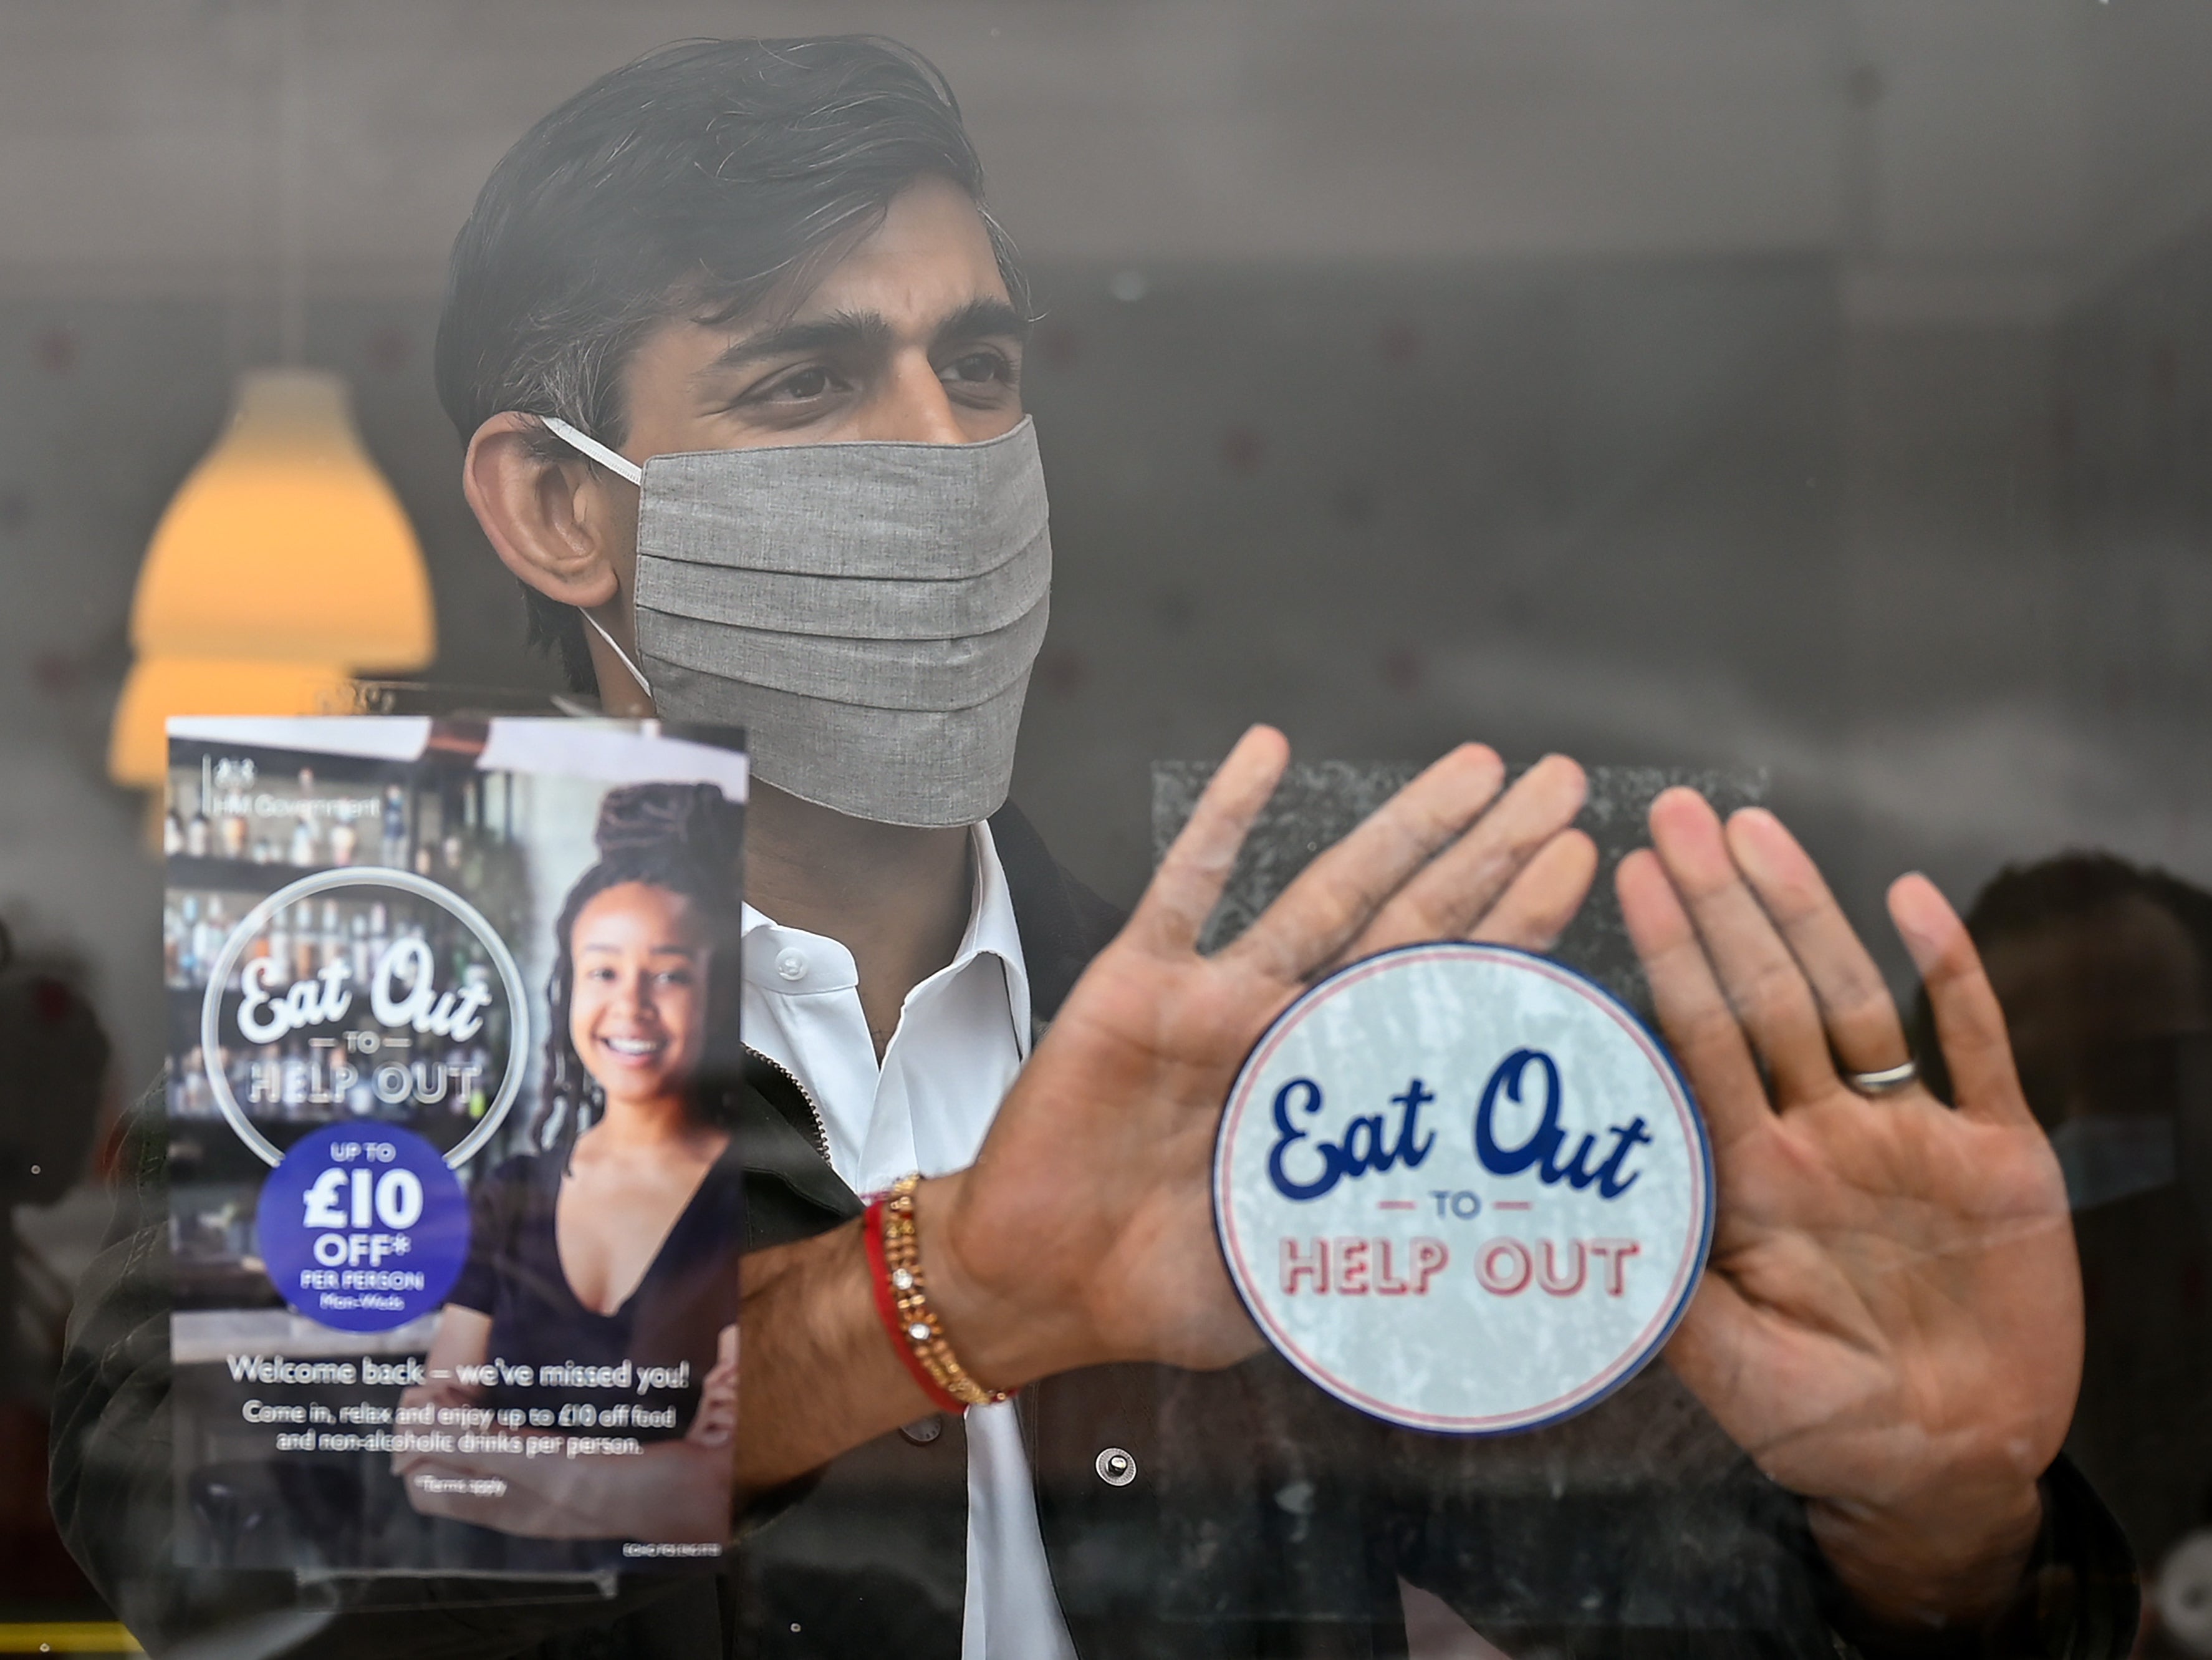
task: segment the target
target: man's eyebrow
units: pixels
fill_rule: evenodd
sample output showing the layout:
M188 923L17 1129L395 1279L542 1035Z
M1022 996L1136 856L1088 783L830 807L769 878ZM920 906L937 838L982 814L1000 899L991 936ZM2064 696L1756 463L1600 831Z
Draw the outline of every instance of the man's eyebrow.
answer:
M968 303L941 321L933 333L933 344L1005 337L1025 343L1031 331L1029 320L1006 301L994 298L979 298Z
M777 357L859 347L880 347L888 343L893 331L879 314L841 313L822 319L789 324L734 341L704 368L703 374L743 368Z
M741 368L772 359L831 350L884 350L896 335L890 322L879 313L841 312L824 318L785 325L732 343L701 371L708 374ZM980 297L963 305L940 321L932 331L933 344L1006 336L1025 343L1030 326L1020 312L1003 300Z

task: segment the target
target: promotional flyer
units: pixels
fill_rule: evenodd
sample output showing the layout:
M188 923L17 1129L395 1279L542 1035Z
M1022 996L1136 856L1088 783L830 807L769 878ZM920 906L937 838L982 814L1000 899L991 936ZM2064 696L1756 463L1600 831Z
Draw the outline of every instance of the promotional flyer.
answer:
M738 733L599 720L362 718L173 720L170 725L163 966L169 1003L168 1101L178 1559L184 1566L353 1572L566 1574L713 1561L727 1537L743 1189L728 1127L741 1073L738 976L745 759Z

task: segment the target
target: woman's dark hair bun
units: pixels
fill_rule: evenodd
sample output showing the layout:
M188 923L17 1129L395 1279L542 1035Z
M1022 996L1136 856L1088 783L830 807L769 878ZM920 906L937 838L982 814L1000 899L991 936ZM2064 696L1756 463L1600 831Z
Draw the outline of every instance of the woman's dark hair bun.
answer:
M710 868L726 869L734 864L740 844L740 811L714 784L652 782L620 787L605 794L600 806L593 838L602 858L652 851L683 854Z

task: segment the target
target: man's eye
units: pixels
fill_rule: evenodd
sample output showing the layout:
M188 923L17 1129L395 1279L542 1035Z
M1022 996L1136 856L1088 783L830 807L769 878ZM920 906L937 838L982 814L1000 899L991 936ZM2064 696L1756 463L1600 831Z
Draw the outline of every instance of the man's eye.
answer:
M798 371L781 382L774 388L771 395L778 399L793 401L805 401L823 396L830 388L832 380L825 369L811 367Z
M1012 379L1012 365L1003 355L994 351L980 351L963 356L947 366L940 378L973 384Z

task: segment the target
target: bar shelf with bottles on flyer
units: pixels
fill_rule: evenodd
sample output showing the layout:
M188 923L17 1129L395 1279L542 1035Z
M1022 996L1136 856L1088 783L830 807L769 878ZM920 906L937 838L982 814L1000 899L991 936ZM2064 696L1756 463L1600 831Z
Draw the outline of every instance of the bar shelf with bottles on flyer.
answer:
M162 830L170 880L163 919L163 960L172 1052L185 1056L168 1080L173 1179L181 1198L259 1177L260 1164L221 1123L198 1037L208 979L228 936L257 904L281 888L321 871L379 866L413 872L463 891L501 933L517 932L530 920L527 871L514 835L519 796L527 780L457 766L426 775L422 767L358 756L242 757L180 742L173 753ZM404 1107L379 1098L372 1067L340 1062L331 1043L294 1029L260 1044L225 1045L216 1060L249 1117L279 1149L316 1126L350 1119L404 1119L444 1150L459 1142L487 1110L487 1082L507 1041L505 1010L495 1008L465 1038L387 1035L380 1062L405 1065L413 1084ZM249 972L276 985L312 979L342 961L349 984L365 988L395 941L414 938L429 952L441 982L488 988L493 970L468 930L435 907L401 918L387 902L341 891L300 899L278 909L226 975L224 1030L233 1031ZM198 1213L177 1205L180 1294L199 1282L224 1302L264 1292L267 1284L246 1243L252 1218L234 1196Z

